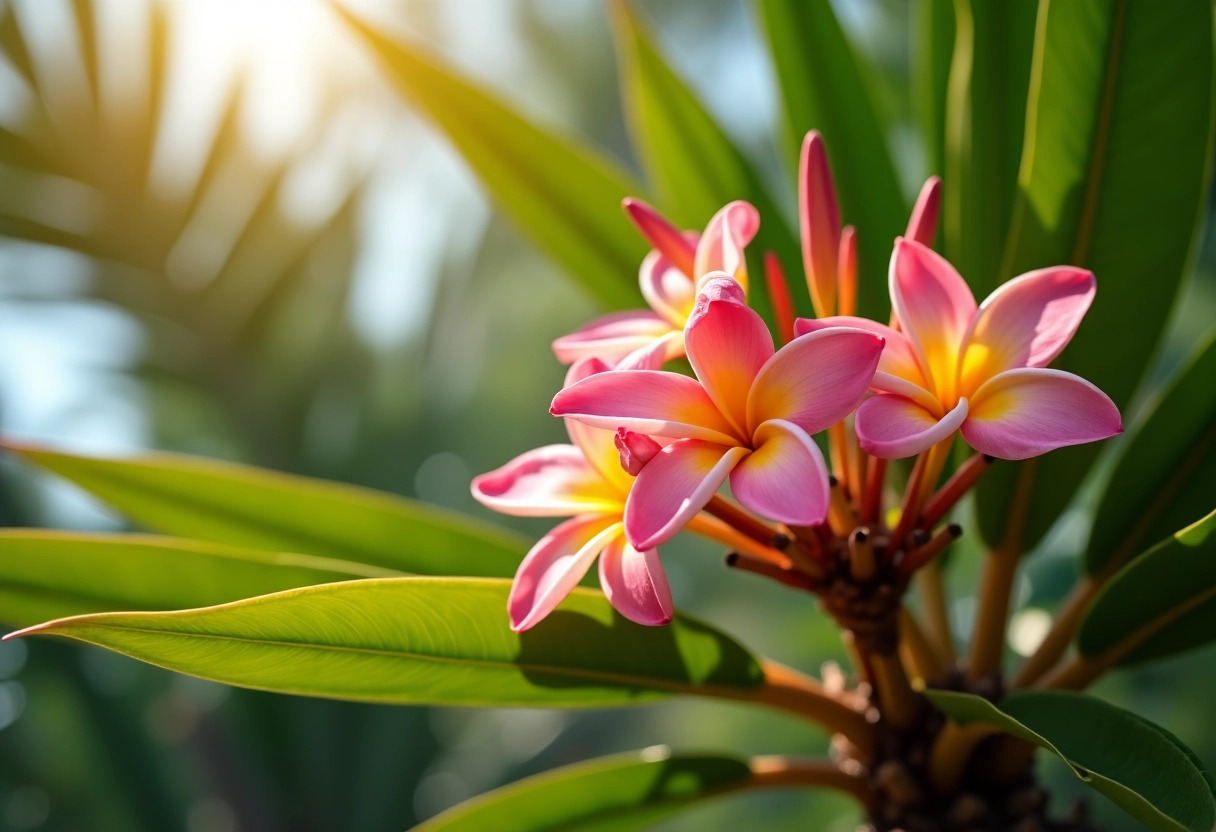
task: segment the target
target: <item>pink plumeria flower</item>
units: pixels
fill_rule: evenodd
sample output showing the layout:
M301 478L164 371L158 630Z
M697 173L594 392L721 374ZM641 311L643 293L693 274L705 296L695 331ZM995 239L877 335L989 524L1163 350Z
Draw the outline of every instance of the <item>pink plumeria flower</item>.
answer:
M978 307L966 283L946 260L920 243L898 238L890 265L889 284L892 304L903 333L861 318L843 317L797 321L796 332L806 333L841 325L863 328L886 338L886 347L873 382L878 395L863 403L856 416L856 431L862 448L876 457L897 458L917 454L961 431L966 441L979 452L1003 459L1025 459L1064 446L1105 439L1122 431L1120 412L1105 393L1077 375L1045 368L1069 343L1096 293L1093 273L1064 265L1026 273L1000 286Z
M675 438L640 470L624 508L625 531L632 545L644 551L668 540L695 516L729 476L733 495L744 507L776 521L807 526L824 521L829 499L829 482L824 460L811 436L846 417L862 400L872 380L883 346L883 339L860 329L835 328L797 338L775 353L771 334L759 315L745 305L742 286L725 274L711 275L701 289L685 330L687 356L698 378L662 371L635 370L600 373L562 390L555 398L550 412L606 428L624 427L647 435Z
M650 206L639 200L625 199L625 209L640 231L655 247L643 260L639 277L640 289L651 310L621 312L597 318L576 332L553 341L553 349L559 361L566 364L585 357L596 357L622 369L664 362L684 355L683 329L695 302L700 277L719 270L732 275L747 290L747 272L743 249L753 238L760 224L757 210L747 202L737 201L727 204L711 219L703 234L679 231Z
M471 484L474 498L498 512L519 516L572 516L540 539L521 562L507 602L512 628L518 632L529 629L551 613L580 581L598 556L601 587L611 604L624 616L645 626L669 623L674 612L670 588L657 551L652 547L640 550L630 545L623 532L623 513L634 479L622 468L613 431L596 429L569 419L565 421L572 445L552 445L528 451L498 469L475 478ZM608 367L594 358L575 363L566 379L571 384Z

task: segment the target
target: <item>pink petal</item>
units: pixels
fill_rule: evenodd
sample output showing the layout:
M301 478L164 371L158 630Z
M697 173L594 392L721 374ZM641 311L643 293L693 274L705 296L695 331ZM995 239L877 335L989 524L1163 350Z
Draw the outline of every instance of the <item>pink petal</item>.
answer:
M622 502L632 485L632 477L621 468L615 444L613 431L594 427L570 418L563 420L568 434L573 444L581 450L585 458L598 473L607 487L614 491ZM603 361L597 358L587 358L576 361L567 371L564 386L568 387L592 375L612 369Z
M624 518L626 534L631 544L640 551L657 547L675 535L705 506L740 459L749 453L748 448L730 447L697 439L680 439L666 447L645 466L636 479L625 506Z
M883 349L883 338L862 330L835 326L798 337L782 348L762 367L753 384L747 403L747 423L753 432L762 423L772 419L783 419L794 423L809 434L814 434L838 422L858 407L871 384Z
M961 374L963 394L972 391L985 381L1006 370L1024 367L1044 367L1058 355L1072 338L1094 297L1096 288L1093 274L1088 270L1067 266L1061 266L1030 272L1007 282L993 292L980 307L967 340Z
M474 498L494 511L519 516L563 516L600 511L619 511L625 494L604 481L600 473L586 458L579 448L568 445L551 445L527 451L500 468L474 478L470 487Z
M1025 368L1006 371L992 378L976 391L969 416L962 426L963 436L976 450L1003 459L1025 459L1060 447L1105 439L1123 432L1118 408L1101 390L1082 378L1062 371L1038 368Z
M923 185L909 220L905 236L909 239L931 248L936 238L940 210L941 192L941 179L933 175Z
M968 402L964 398L940 420L916 402L898 395L880 394L864 402L857 412L855 427L861 448L873 456L888 459L913 456L952 436L964 422L968 413Z
M597 357L612 363L634 351L648 346L671 331L671 325L657 314L647 311L627 311L604 316L596 319L573 333L560 337L553 341L552 348L559 361L567 364L586 357Z
M841 234L841 218L835 190L823 140L818 131L811 131L805 137L801 151L798 183L799 189L800 229L804 267L813 305L817 316L824 317L835 313L838 254L838 247Z
M921 359L919 363L941 399L952 398L957 365L964 337L976 311L976 304L968 287L951 264L930 249L916 242L898 238L892 258L889 279L892 302L902 330L908 334Z
M601 585L606 596L615 609L627 618L642 625L657 626L669 623L673 619L674 609L670 588L657 551L652 549L641 552L634 549L622 535L610 542L601 553L599 568Z
M649 305L655 312L668 322L671 328L682 329L696 297L696 282L659 252L651 251L643 260L639 273L639 284L641 292Z
M633 198L625 198L622 204L624 209L639 231L664 258L690 278L693 276L693 266L695 255L695 242L690 242L687 235L677 229L655 209L643 201Z
M647 370L625 370L599 373L562 390L555 397L550 409L552 415L575 418L584 423L612 431L624 427L651 436L691 437L726 444L738 444L733 428L716 408L702 386L694 379L675 373Z
M829 496L829 477L822 454L812 438L795 424L781 420L769 420L758 427L754 440L755 450L735 467L730 475L731 491L741 504L753 511L774 521L798 525L812 525L822 522L827 512Z
M849 316L833 316L819 319L799 318L795 323L795 334L799 336L831 327L848 327L865 330L883 338L885 343L877 368L878 372L899 377L925 389L928 385L920 368L914 347L906 336L886 325L864 318Z
M734 201L721 208L709 222L697 245L693 274L699 280L710 272L722 271L734 278L746 291L748 278L744 250L754 237L759 227L760 220L758 212L752 205L744 201Z
M684 336L683 329L671 331L647 345L632 352L620 359L613 368L623 370L627 369L634 370L641 369L658 370L668 361L684 356Z
M702 385L721 413L727 417L740 436L746 434L746 410L749 391L758 371L774 353L773 341L767 326L757 313L746 306L742 286L721 272L703 284L685 331L685 347L688 359Z
M594 559L607 544L621 536L622 529L619 516L592 515L575 517L555 527L530 550L518 568L508 599L508 610L513 631L520 632L529 629L555 609L585 575Z

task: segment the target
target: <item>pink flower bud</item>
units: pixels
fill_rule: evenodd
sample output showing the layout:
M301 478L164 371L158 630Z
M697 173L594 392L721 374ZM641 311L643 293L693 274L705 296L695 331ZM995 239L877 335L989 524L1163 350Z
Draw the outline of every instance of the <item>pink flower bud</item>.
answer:
M614 442L619 452L621 467L632 476L637 476L645 466L661 450L661 446L652 438L643 434L621 427L616 432Z

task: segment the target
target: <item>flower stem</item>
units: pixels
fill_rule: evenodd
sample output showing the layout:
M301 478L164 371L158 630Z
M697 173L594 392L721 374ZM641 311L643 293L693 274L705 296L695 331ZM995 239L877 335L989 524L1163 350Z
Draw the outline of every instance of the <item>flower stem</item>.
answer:
M873 684L877 693L883 718L896 730L902 732L911 729L916 723L922 707L922 701L912 688L906 672L897 652L873 652L868 656L873 676Z
M962 535L962 529L958 524L952 523L922 545L910 551L898 562L897 567L901 574L910 575L927 565L937 557L948 545Z
M927 502L922 513L922 527L930 531L978 481L983 474L991 467L994 457L976 453L960 466L950 478Z
M931 561L916 572L914 580L925 612L928 635L941 664L946 667L954 667L956 660L953 634L950 624L946 592L939 564L935 561Z
M873 524L881 520L882 498L885 484L887 465L887 460L871 456L867 462L866 479L860 507L860 521L865 524Z
M1090 577L1086 577L1076 584L1060 606L1051 628L1036 650L1020 667L1011 680L1011 687L1018 688L1031 686L1056 665L1067 649L1083 614L1101 586L1100 582Z
M719 495L713 495L705 507L705 511L721 520L740 532L767 547L772 547L774 542L779 537L779 532L775 529Z
M826 691L817 681L790 668L768 659L759 659L763 675L763 684L758 688L740 693L732 691L731 698L753 701L797 714L843 736L853 745L862 760L872 759L877 749L877 731L864 712Z
M777 787L800 786L832 788L851 795L867 808L871 808L875 797L864 777L844 771L828 760L805 760L774 756L754 757L750 763L752 771L751 785L758 787Z
M725 562L727 566L760 575L800 590L813 592L816 587L816 582L805 574L792 568L783 568L768 561L737 552L731 552L726 557Z
M1021 556L1021 534L1030 500L1035 460L1025 463L1020 473L1010 509L1004 538L1001 544L986 556L983 570L976 614L976 621L967 670L968 679L976 681L1001 670L1006 627L1014 581Z
M891 537L889 551L893 553L899 550L908 534L920 525L922 506L928 494L935 486L947 459L954 438L950 438L933 446L919 455L915 463L907 484L900 518L896 528Z
M950 720L937 736L930 751L928 766L928 778L931 785L938 794L949 795L956 791L966 771L973 752L984 739L999 731L993 726L981 723L970 723L962 726Z
M936 681L944 675L941 662L919 622L911 612L901 605L899 613L899 621L901 654L905 656L912 672L926 682Z

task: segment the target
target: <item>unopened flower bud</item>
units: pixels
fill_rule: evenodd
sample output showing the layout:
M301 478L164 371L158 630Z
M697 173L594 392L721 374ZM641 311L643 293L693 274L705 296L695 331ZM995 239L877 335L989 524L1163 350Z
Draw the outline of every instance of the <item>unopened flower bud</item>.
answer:
M652 438L643 434L622 427L617 430L614 441L619 453L622 468L632 476L637 476L645 465L661 450L661 446Z

